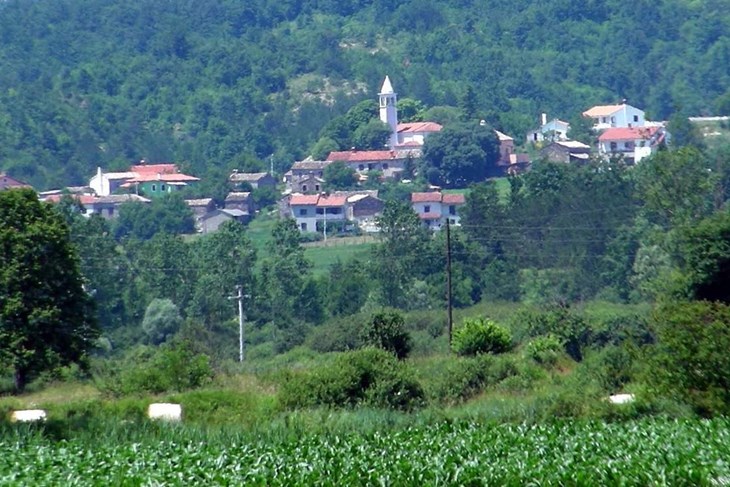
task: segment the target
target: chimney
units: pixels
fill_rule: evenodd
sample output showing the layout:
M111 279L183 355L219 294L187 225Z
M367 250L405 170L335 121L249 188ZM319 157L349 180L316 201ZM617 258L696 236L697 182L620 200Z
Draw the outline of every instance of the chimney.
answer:
M543 126L547 124L547 113L543 112L541 115L541 125Z

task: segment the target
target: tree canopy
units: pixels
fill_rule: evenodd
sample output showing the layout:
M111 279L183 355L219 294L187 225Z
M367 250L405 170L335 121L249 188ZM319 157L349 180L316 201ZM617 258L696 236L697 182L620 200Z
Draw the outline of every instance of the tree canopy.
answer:
M84 289L75 247L71 244L69 227L58 212L48 204L40 202L33 190L21 189L0 192L0 363L14 370L16 391L22 391L29 380L43 371L74 362L81 363L89 350L93 347L97 332L91 309L91 302Z
M466 187L469 183L482 181L489 176L497 175L497 168L496 164L499 157L499 141L493 129L486 124L468 123L459 123L445 126L441 131L431 135L426 141L423 151L423 167L427 177L431 183L449 187Z

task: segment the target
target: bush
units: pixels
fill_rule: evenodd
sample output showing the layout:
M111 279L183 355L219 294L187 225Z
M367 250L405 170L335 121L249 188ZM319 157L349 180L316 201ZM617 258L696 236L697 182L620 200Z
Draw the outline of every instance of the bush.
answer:
M191 347L185 344L177 344L173 346L164 346L158 350L150 353L149 349L141 348L130 353L125 360L115 363L109 362L106 367L97 374L97 384L101 390L114 395L123 395L145 393L160 393L170 391L181 391L200 387L211 381L213 372L207 355L192 352Z
M280 393L280 403L286 408L292 409L317 406L338 407L352 407L360 405L403 410L408 410L421 406L424 401L423 389L394 356L386 351L373 348L366 348L360 350L342 353L336 357L334 363L321 366L309 372L285 374Z
M704 416L730 413L730 355L727 351L730 347L730 306L719 303L701 301L671 303L658 309L653 318L653 323L657 333L657 344L650 349L650 365L648 369L648 380L656 391L671 398L678 399L691 405L696 412Z
M529 341L525 347L525 355L538 363L550 366L555 364L563 350L564 346L562 340L552 334L539 336Z
M515 314L512 328L520 331L520 334L526 337L535 337L552 334L559 338L563 342L566 353L576 361L582 360L582 349L590 343L591 334L588 324L579 316L566 306L555 305L539 311L524 309Z
M399 359L406 358L410 351L412 346L410 336L405 329L405 324L403 316L396 312L385 312L375 314L367 325L362 330L361 337L364 344L383 349L392 353Z
M153 299L146 309L142 323L142 328L147 336L150 343L157 345L164 342L173 336L180 328L182 321L178 307L169 299Z
M452 341L452 348L459 356L475 355L485 353L502 353L511 349L511 335L509 331L489 320L481 318L475 319L465 319L461 327L454 331Z
M366 318L361 314L358 314L349 316L333 318L323 325L313 328L305 340L305 344L313 350L321 353L332 352L342 352L359 348L364 344L360 335L362 323Z

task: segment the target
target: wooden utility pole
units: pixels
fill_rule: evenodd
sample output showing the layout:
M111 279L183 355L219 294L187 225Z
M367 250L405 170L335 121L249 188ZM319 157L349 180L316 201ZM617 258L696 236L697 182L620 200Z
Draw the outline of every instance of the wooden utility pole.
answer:
M450 221L448 217L446 220L446 255L447 301L447 325L449 348L451 348L452 340L453 323L452 308L452 296L451 263L451 248L450 225Z

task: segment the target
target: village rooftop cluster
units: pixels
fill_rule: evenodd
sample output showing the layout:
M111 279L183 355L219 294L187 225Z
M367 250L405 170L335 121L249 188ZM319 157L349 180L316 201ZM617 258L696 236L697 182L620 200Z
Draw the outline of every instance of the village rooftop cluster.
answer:
M407 168L421 157L424 145L429 136L442 130L442 125L431 121L403 123L398 122L397 95L387 75L378 94L380 120L391 128L387 146L385 150L356 150L331 152L324 161L309 158L294 163L280 181L268 172L246 173L233 170L228 179L230 190L222 207L217 207L212 198L185 199L194 214L198 233L213 233L222 223L230 220L246 223L255 216L257 209L250 193L239 188L283 188L278 206L280 216L293 218L301 232L320 232L326 239L327 233L378 232L377 219L385 206L376 189L325 192L325 170L330 164L341 162L353 171L361 184L376 176L380 182L387 180L410 182L402 177ZM539 126L525 135L525 142L539 148L539 158L564 163L584 163L596 156L601 158L620 157L628 164L635 164L654 153L668 137L664 123L646 120L645 112L624 102L618 104L595 106L583 112L583 116L591 120L593 129L599 135L596 148L568 138L570 124L557 118L548 120L547 114L541 114ZM69 193L83 205L86 215L97 214L107 219L116 218L120 205L129 202L150 203L152 199L197 185L199 178L181 172L175 163L150 163L143 160L122 172L104 172L100 167L85 187L72 187L40 193L42 199L53 202L59 201L63 194ZM441 229L447 223L459 225L459 210L466 203L463 192L449 193L431 185L428 192L411 193L411 206L426 227L433 230ZM532 161L528 153L516 153L514 138L495 130L499 143L499 157L495 164L502 175L513 175L529 170ZM28 186L6 174L0 174L0 189Z

